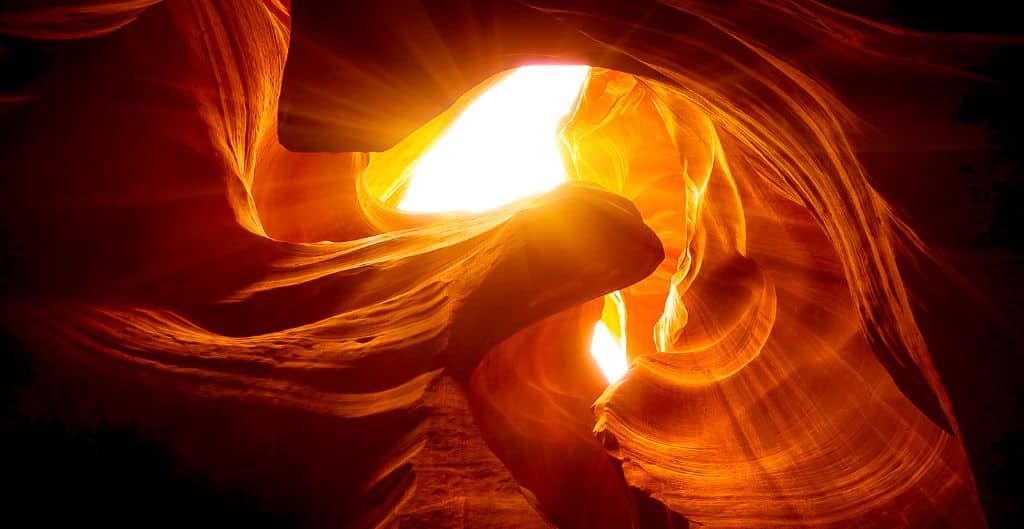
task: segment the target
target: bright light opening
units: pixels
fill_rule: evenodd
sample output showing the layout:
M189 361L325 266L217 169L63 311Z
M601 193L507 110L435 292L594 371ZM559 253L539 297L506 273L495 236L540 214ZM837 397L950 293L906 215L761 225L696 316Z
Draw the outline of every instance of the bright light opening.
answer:
M525 197L549 191L568 179L559 134L561 122L572 109L589 71L589 66L544 66L521 67L494 85L471 104L414 164L408 186L398 208L410 212L430 212L453 211L478 212L485 211Z
M590 352L595 361L609 383L613 383L619 380L628 370L628 365L626 331L626 312L625 301L620 291L615 291L605 296L601 318L596 325L591 343Z
M627 371L628 367L626 353L622 348L619 340L614 337L604 321L598 321L595 327L590 350L591 354L609 383L617 382Z
M589 72L588 66L527 66L518 69L497 83L468 105L463 112L449 127L413 164L408 186L397 207L403 211L424 213L450 211L481 212L533 195L548 191L569 179L558 132L565 117L571 112ZM595 327L590 352L610 384L622 377L628 369L624 333L625 315L621 295L617 292L606 297L604 314ZM616 337L606 322L612 324Z

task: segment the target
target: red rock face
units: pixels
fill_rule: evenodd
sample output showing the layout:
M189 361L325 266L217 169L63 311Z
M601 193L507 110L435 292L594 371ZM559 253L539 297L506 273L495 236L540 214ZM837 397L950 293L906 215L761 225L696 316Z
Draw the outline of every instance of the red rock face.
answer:
M907 97L887 83L913 69L907 60L935 42L810 3L626 2L260 2L99 2L15 11L0 18L0 32L71 46L23 96L5 99L3 160L12 177L2 218L24 273L3 303L2 324L38 351L35 399L60 402L69 422L126 424L171 445L181 464L225 488L240 488L314 526L439 528L970 527L986 526L952 404L913 315L897 258L928 252L872 185L855 152L857 116L872 115L885 130L930 130L896 111L885 115L849 105L825 82L859 80L858 103L870 109L875 95ZM487 213L411 216L395 209L409 165L489 77L508 68L540 62L589 64L595 67L562 133L575 182ZM602 295L622 292L631 368L609 387L587 351Z

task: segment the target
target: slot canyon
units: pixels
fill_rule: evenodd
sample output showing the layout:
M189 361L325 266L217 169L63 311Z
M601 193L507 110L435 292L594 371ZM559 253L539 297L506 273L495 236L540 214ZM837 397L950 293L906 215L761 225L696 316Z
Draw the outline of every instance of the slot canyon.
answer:
M5 373L4 464L9 516L28 525L474 529L882 528L899 529L1015 527L1023 515L1014 494L1023 422L1018 409L1022 256L1015 235L1020 162L1013 158L1020 94L1006 72L1019 70L1022 37L980 6L968 16L923 3L786 0L17 0L0 4L3 293L0 308Z

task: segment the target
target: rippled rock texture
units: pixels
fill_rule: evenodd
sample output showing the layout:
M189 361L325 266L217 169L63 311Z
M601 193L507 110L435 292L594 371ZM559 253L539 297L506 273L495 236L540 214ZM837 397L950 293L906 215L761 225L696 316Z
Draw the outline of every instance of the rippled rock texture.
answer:
M864 115L818 81L824 77L861 80L863 105L911 67L919 69L933 40L806 2L471 2L151 1L47 3L3 13L0 32L71 48L24 90L4 96L4 162L10 178L1 214L19 274L7 288L2 324L38 352L30 406L57 406L72 424L121 423L169 444L183 466L226 488L240 488L314 526L442 528L985 527L952 405L915 321L896 256L928 257L923 245L870 184L851 143ZM577 182L484 214L407 215L393 209L405 183L403 170L471 97L503 70L542 59L595 66L562 136ZM632 369L608 387L586 350L604 293L623 291Z

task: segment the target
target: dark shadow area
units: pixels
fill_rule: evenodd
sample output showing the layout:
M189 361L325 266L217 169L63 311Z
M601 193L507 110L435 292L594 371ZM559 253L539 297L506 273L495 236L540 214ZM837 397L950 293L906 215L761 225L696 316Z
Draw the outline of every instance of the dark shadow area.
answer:
M988 148L954 148L923 152L868 152L861 155L870 173L891 177L873 182L933 250L940 261L953 267L962 277L963 284L926 264L904 263L908 284L915 297L915 313L952 402L991 528L1021 527L1024 517L1017 481L1024 471L1024 412L1019 403L1024 396L1024 344L1020 322L1024 320L1024 205L1024 134L1020 131L1024 118L1024 76L1024 48L1004 45L969 70L988 79L968 86L950 120L980 129ZM1012 4L987 0L968 4L909 1L888 3L874 9L857 2L836 2L844 9L903 27L933 32L1021 36L1024 32ZM906 174L893 169L905 166L929 169Z
M279 513L265 512L257 500L239 493L215 488L201 477L182 472L168 446L145 439L133 431L100 426L93 428L69 427L48 412L26 416L20 404L23 391L32 383L32 369L30 354L17 339L0 331L0 374L3 390L3 407L0 413L0 435L4 445L0 453L0 466L3 470L5 516L10 520L32 520L32 525L39 527L75 526L119 528L151 527L160 528L203 527L267 527L284 528L300 526L299 520Z

